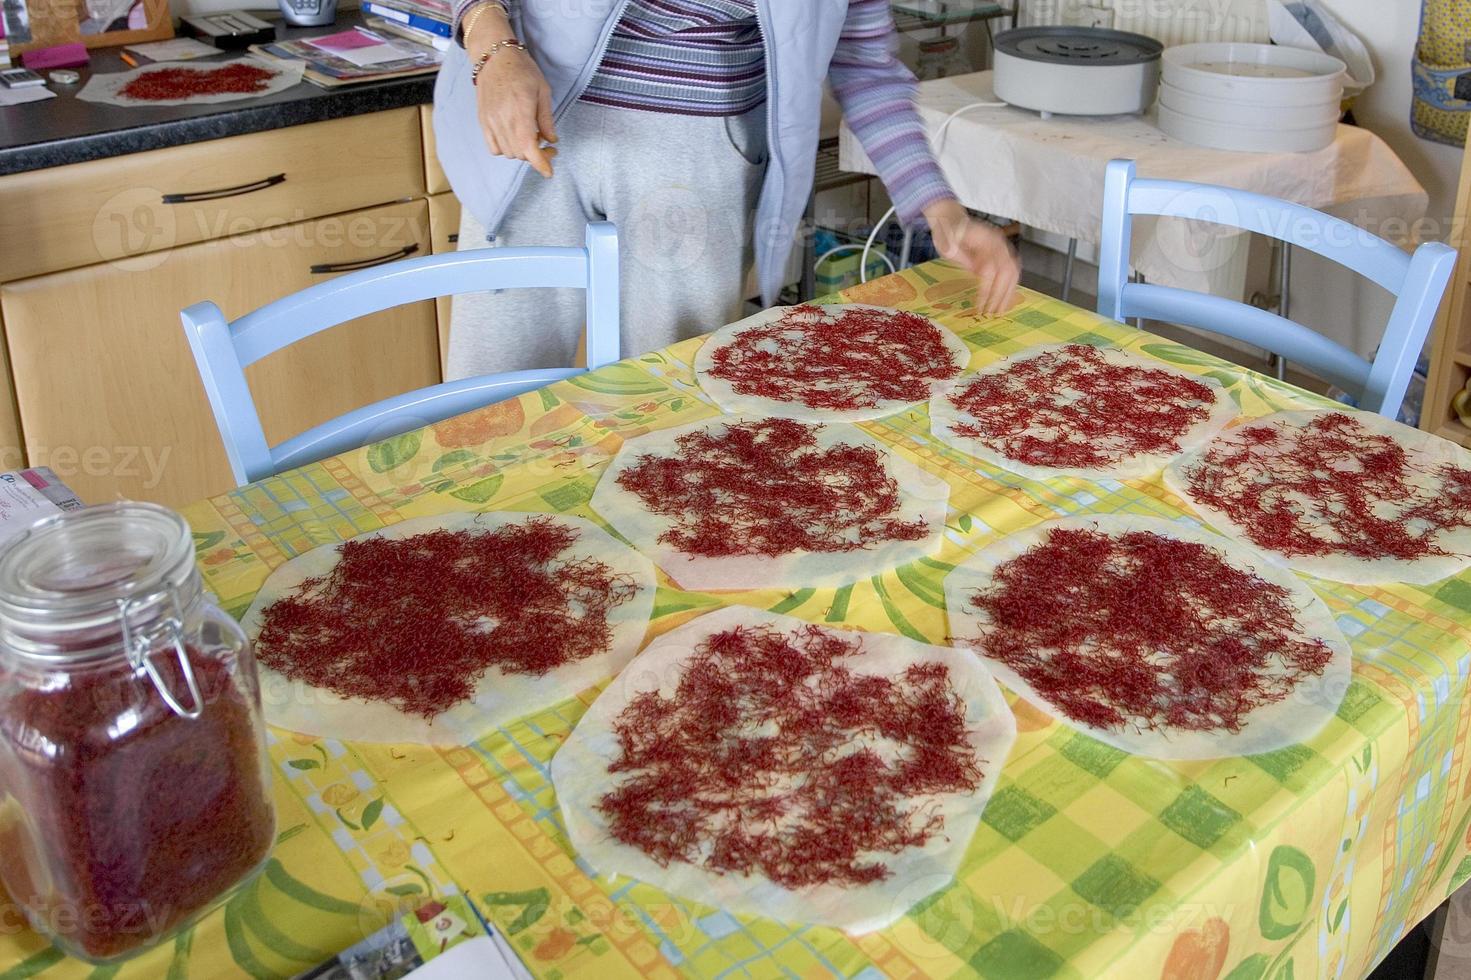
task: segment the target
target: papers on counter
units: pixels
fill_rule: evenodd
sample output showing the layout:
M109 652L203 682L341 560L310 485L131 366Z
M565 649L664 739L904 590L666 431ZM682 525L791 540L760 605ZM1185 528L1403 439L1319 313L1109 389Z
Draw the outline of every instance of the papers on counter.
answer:
M414 50L366 30L355 28L346 31L306 40L308 44L358 67L366 67L410 58L417 54Z
M154 62L187 60L220 55L224 51L196 39L184 37L167 40L135 44L126 46L126 50Z
M50 99L55 97L56 93L44 86L34 86L25 88L8 88L0 87L0 107L11 106Z

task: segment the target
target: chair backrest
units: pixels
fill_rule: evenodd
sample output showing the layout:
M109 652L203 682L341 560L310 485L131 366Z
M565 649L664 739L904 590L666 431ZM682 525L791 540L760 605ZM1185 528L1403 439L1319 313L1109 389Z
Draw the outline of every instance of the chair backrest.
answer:
M477 249L404 260L343 275L270 303L229 323L212 301L185 308L180 315L237 482L242 484L489 404L619 359L619 263L617 233L612 223L589 223L583 247L516 247ZM268 445L246 378L245 368L276 351L346 321L408 303L463 293L526 287L580 288L586 290L586 368L522 371L447 383L393 397L335 418L273 447Z
M1441 243L1425 243L1413 254L1345 221L1299 205L1248 192L1218 186L1137 178L1133 160L1114 160L1107 166L1100 254L1098 313L1123 323L1135 316L1203 328L1267 349L1356 395L1362 408L1393 418L1397 413L1455 264L1456 251ZM1223 225L1261 234L1319 254L1371 280L1398 298L1373 362L1298 323L1244 303L1168 287L1128 281L1134 215L1174 217Z

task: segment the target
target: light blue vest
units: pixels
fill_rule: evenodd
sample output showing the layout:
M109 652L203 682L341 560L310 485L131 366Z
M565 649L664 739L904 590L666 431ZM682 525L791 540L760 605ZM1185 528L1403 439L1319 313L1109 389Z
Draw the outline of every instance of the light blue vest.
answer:
M767 303L775 302L812 188L823 84L847 15L849 0L757 0L758 17L766 50L769 161L756 214L755 241L757 280ZM446 55L435 89L434 128L439 159L460 202L488 229L497 229L529 168L527 163L491 156L480 130L468 60L463 49L453 45ZM581 96L599 64L612 31L630 0L521 0L517 34L531 49L549 84L557 120Z

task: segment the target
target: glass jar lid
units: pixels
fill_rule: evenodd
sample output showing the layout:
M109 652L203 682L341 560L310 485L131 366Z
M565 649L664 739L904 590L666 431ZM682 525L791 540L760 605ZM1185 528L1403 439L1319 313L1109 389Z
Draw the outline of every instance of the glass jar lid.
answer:
M129 636L162 618L179 619L200 590L189 526L179 514L158 505L126 501L56 515L36 522L0 554L0 639L22 654L69 661L121 650Z

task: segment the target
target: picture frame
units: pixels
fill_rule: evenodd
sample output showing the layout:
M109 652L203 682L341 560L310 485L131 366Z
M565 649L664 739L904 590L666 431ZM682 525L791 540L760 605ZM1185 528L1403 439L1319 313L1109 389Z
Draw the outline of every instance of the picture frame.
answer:
M75 0L80 41L88 48L109 47L171 38L175 35L168 0Z

